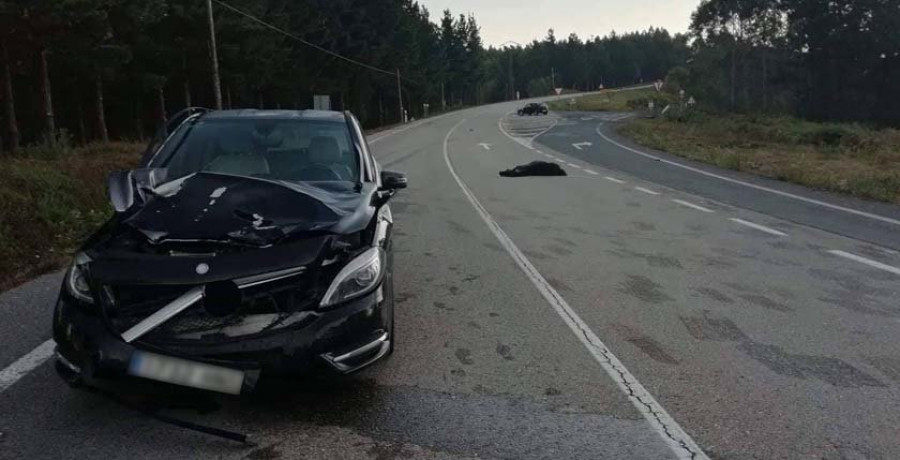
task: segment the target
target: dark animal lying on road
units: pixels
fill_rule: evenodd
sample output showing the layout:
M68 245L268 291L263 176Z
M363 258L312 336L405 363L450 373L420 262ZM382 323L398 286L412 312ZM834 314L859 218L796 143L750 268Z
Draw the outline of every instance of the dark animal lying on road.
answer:
M553 163L539 161L535 161L524 165L520 165L508 170L501 171L498 175L505 177L547 176L567 176L566 172L557 164Z

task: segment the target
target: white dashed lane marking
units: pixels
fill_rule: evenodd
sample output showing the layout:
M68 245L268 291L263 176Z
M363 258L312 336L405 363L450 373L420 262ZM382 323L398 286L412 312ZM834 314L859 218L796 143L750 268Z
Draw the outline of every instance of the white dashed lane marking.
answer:
M783 232L764 226L740 219L736 218L730 218L729 220L742 225L773 235L778 236L787 236L787 234Z
M567 165L574 168L581 169L581 166L575 164L569 163L567 163Z
M624 181L613 177L607 176L603 178L605 179L614 182L614 183L623 184L626 182Z
M895 267L859 256L854 254L839 250L830 250L828 253L841 257L855 261L866 265L898 275L900 275L900 268Z
M600 174L594 171L589 169L585 169L586 172L593 175L598 175Z
M710 172L673 161L664 159L650 154L624 145L606 136L599 128L604 124L602 123L596 127L596 133L602 138L612 144L626 150L661 163L684 169L695 173L714 178L731 183L766 192L835 210L844 212L891 224L900 226L900 220L828 203L822 201L801 196L746 182Z
M704 212L709 213L714 213L714 211L712 210L693 203L682 200L677 199L673 199L672 201L683 206Z
M643 187L635 187L635 190L651 195L660 195L660 193Z

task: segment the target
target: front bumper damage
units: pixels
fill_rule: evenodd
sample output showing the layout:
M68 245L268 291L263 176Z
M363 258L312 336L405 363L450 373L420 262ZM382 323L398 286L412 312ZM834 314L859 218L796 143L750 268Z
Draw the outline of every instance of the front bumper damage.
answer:
M252 392L261 374L299 375L322 372L346 374L358 371L389 354L391 342L390 328L393 312L382 285L370 293L324 311L312 310L305 313L303 320L284 327L246 336L213 340L165 340L149 332L129 342L109 324L104 315L68 295L64 288L55 308L53 333L57 346L57 372L72 385L95 379L121 378L129 375L129 367L136 352L149 352L195 362L244 371L245 376L240 393Z

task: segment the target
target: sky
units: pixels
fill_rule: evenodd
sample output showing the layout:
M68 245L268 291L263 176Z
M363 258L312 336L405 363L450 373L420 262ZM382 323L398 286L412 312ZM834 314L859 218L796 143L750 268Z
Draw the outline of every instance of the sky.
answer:
M621 33L647 29L651 26L664 28L672 32L686 32L690 22L690 16L701 0L472 0L417 0L429 10L433 21L439 21L443 10L449 8L454 15L472 13L479 24L485 46L497 46L511 40L525 45L532 40L545 37L548 29L553 28L557 38L563 38L575 31L583 40L595 36L604 36L614 30Z

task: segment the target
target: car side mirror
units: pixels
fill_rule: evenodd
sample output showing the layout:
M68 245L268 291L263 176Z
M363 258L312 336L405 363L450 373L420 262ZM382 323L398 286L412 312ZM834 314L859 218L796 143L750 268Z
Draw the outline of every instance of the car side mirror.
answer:
M405 174L400 172L386 171L382 171L381 174L382 190L393 191L407 188L408 184L408 180Z
M133 177L131 171L119 171L111 173L108 179L108 191L110 202L117 213L122 213L129 209L134 203L134 194Z

